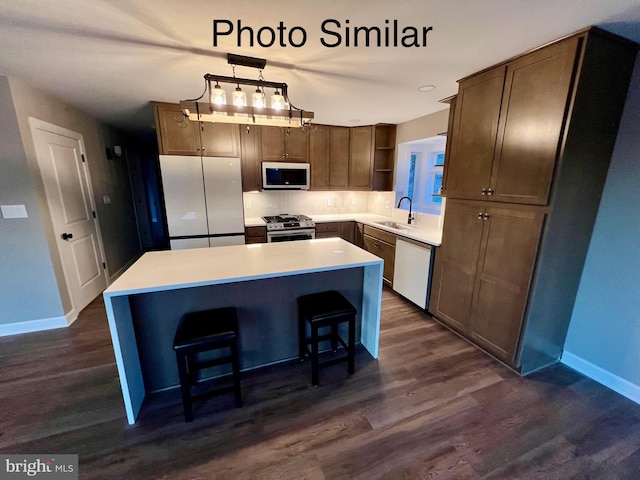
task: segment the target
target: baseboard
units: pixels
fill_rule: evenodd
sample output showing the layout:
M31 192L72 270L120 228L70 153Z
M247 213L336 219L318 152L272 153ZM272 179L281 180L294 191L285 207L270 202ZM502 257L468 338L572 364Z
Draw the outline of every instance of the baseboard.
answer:
M624 396L628 398L636 403L640 404L640 386L618 376L572 353L566 351L563 352L561 362L567 366Z
M60 317L55 317L8 324L0 325L0 337L41 331L69 327L70 322L67 316L58 316Z

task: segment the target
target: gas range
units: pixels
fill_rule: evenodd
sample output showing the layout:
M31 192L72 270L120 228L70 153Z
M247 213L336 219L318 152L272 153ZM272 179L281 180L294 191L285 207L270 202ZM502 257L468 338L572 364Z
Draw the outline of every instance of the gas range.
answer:
M296 229L304 229L302 228L310 229L315 228L315 222L310 217L303 215L280 214L275 216L265 216L261 218L266 222L267 231L272 231Z

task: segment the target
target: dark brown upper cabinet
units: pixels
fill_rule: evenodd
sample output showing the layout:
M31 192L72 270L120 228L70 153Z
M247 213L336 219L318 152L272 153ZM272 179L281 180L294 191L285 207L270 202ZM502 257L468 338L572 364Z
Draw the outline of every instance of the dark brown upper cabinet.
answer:
M582 41L578 38L571 39L542 48L532 53L464 80L460 84L453 124L453 139L447 167L446 196L453 198L475 199L537 205L547 205L556 161L562 141L563 128L572 96L578 47Z
M289 128L269 126L261 126L262 146L262 161L269 161L298 162L308 162L308 135L300 128Z
M348 185L349 190L372 190L373 170L374 136L374 126L366 126L364 127L350 127L350 151L349 162Z
M178 104L162 103L154 103L156 121L158 144L160 154L175 155L237 157L240 153L238 129L237 125L231 124L203 122L192 121L184 117Z
M348 186L349 139L349 128L345 127L322 125L318 125L309 135L309 158L311 165L311 189L318 190L346 190Z

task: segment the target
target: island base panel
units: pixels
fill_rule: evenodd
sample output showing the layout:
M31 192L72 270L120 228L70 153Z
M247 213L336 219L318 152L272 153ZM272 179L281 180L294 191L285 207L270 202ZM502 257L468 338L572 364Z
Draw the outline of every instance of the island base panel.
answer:
M371 298L363 303L363 283L376 280L375 271L367 277L366 267L356 268L247 281L134 295L130 297L131 308L145 388L149 393L179 386L178 375L172 344L179 319L187 312L230 306L236 307L238 312L241 369L245 370L298 357L297 297L324 290L338 290L358 309L356 338L360 338L363 309L374 312L368 315L378 315L374 322L379 324L379 299ZM213 375L225 373L224 367L217 367L219 371L212 370ZM367 330L369 336L378 331L379 327ZM381 284L376 291L381 292Z

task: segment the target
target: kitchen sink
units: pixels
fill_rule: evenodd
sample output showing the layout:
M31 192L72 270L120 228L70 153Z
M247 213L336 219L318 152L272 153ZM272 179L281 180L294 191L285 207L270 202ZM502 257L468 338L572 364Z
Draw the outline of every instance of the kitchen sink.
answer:
M407 224L403 224L392 221L377 221L376 224L400 230L407 229L415 229L416 227L412 225Z

